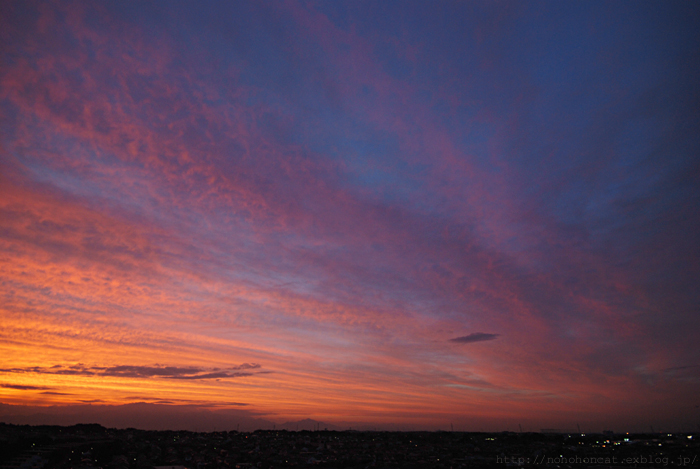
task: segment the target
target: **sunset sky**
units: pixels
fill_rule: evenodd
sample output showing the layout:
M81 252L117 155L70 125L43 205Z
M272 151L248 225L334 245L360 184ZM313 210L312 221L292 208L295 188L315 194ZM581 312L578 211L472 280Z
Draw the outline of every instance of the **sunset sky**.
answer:
M281 423L309 418L335 425L401 429L503 430L553 428L696 430L700 414L700 3L689 1L472 1L253 1L189 2L1 2L0 10L0 415L72 412L90 421L96 411L142 402L159 409L216 414Z

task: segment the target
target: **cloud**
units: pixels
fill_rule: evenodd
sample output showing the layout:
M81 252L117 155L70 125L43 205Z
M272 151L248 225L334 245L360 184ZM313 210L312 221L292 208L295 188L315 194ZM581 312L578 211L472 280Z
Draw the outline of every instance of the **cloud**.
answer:
M662 372L667 373L671 373L679 371L683 371L686 370L700 367L700 366L696 365L689 365L687 366L683 366L671 367L663 369Z
M189 380L233 378L253 375L261 372L242 372L238 370L252 370L261 368L261 365L253 363L246 363L224 369L214 368L165 366L158 365L152 366L143 366L123 365L107 367L76 365L56 365L49 367L35 367L0 369L0 372L11 373L30 373L64 375L97 376L106 376L130 378L159 378ZM26 389L51 389L30 386ZM14 387L14 385L3 385L3 387ZM20 386L15 389L22 389Z
M21 390L48 390L53 388L41 386L22 385L8 384L0 384L0 387L5 388Z
M124 400L131 401L132 404L137 403L166 404L172 404L180 406L199 407L205 408L226 407L234 407L249 406L250 404L241 402L229 401L221 401L182 399L164 399L146 396L127 396Z
M480 332L476 332L465 336L450 339L450 342L463 343L469 343L494 340L500 336L500 334L484 333Z

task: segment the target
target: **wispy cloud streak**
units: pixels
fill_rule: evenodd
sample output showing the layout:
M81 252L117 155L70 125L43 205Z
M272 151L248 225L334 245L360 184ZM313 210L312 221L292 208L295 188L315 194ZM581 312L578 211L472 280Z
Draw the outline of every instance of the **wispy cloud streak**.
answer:
M0 373L24 373L91 376L104 376L130 378L158 378L191 380L200 379L210 379L233 378L252 375L257 372L239 370L254 370L259 369L261 365L245 363L241 365L224 369L208 369L197 367L145 366L135 366L123 365L106 367L75 365L55 365L51 367L33 367L0 369ZM48 388L37 388L29 386L25 389L50 389ZM13 387L20 390L20 387L7 385L2 387Z
M467 335L450 339L450 342L461 343L470 343L484 341L489 341L494 340L498 338L500 334L488 333L476 332Z

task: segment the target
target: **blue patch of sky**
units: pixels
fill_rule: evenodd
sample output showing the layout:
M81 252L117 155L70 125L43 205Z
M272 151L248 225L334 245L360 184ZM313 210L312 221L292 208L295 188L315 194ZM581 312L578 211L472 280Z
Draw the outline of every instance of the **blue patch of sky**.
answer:
M492 160L492 156L498 158L500 155L492 155L490 151L490 147L492 140L495 136L495 131L492 126L483 122L473 121L471 122L464 122L463 126L464 130L460 143L472 161L476 162L482 167L494 172L498 172L497 161Z
M652 93L670 71L668 57L678 55L678 49L668 45L678 42L661 37L667 31L662 23L659 27L648 4L639 11L631 11L621 3L607 15L600 15L600 9L590 9L588 4L558 4L556 8L563 10L554 15L546 15L541 28L533 28L532 24L522 24L526 47L517 50L524 58L518 60L515 52L509 60L528 72L527 77L536 85L537 95L524 111L527 118L521 122L523 127L512 148L514 160L524 167L529 167L530 192L537 192L541 184L550 185L560 179L565 185L557 191L549 192L545 204L562 222L576 224L609 215L613 204L622 199L632 200L650 196L663 174L678 166L674 162L663 163L651 155L657 150L661 138L659 129L665 119L637 119L630 116L639 111L668 117L668 110L659 105L654 109L640 109L639 99ZM580 178L575 177L576 171L580 171ZM672 160L679 156L667 155Z
M158 189L158 185L153 185L151 175L144 173L142 166L137 162L132 163L121 161L107 153L94 150L91 146L82 144L74 139L53 135L49 146L41 150L59 153L89 154L91 158L81 160L85 163L77 169L51 165L46 163L39 154L34 156L16 154L17 158L30 173L35 181L50 185L72 196L80 198L84 203L102 211L107 205L136 214L163 220L167 216L159 207L159 201L149 196L152 191ZM105 182L113 181L115 173L120 175L122 179L111 184ZM167 199L170 194L161 194L162 198ZM128 185L120 184L123 179Z
M387 185L396 186L403 182L400 173L394 169L399 162L397 156L397 143L390 138L380 138L367 135L365 139L341 138L336 136L332 143L337 149L331 155L343 162L344 166L347 170L346 175L350 183L366 189L379 189Z
M381 42L375 45L374 52L376 56L381 62L384 69L392 78L399 80L405 80L411 77L415 68L413 64L403 56L401 52L397 50L397 46L395 43Z

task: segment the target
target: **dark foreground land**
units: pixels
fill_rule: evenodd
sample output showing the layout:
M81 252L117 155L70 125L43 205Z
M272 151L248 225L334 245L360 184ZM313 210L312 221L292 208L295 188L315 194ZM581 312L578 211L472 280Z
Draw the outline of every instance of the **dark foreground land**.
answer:
M69 427L12 425L0 423L0 468L95 468L114 469L171 467L182 469L297 467L302 468L448 468L513 467L631 468L636 467L700 467L700 437L695 434L584 434L423 432L377 432L335 431L299 432L275 431L198 433L185 431L155 431L107 429L99 425L77 425Z

